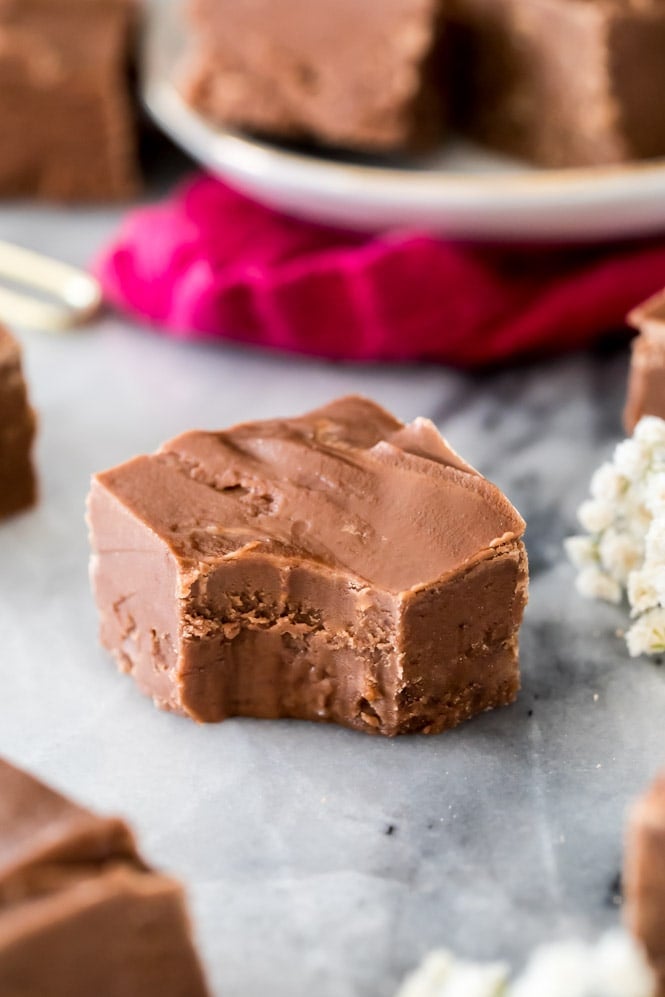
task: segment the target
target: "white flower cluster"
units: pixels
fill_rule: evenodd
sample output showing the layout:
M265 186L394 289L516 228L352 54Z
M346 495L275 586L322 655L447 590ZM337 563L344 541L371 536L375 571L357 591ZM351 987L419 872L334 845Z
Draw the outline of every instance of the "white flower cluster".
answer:
M656 989L654 978L641 951L630 936L621 931L612 931L603 936L597 944L589 945L581 942L557 943L541 947L535 951L521 975L511 984L506 966L501 963L480 964L459 960L445 950L436 951L427 956L421 967L407 979L397 997L653 997Z
M618 445L612 461L602 465L591 479L591 498L583 503L578 512L578 519L589 535L571 537L565 542L568 555L578 569L577 588L582 595L618 604L626 593L634 622L626 634L630 656L665 653L665 420L647 415L637 424L633 436Z
M396 997L503 997L508 977L508 967L502 963L492 963L482 964L459 960L451 953L445 950L435 950L428 955L418 969L407 978Z

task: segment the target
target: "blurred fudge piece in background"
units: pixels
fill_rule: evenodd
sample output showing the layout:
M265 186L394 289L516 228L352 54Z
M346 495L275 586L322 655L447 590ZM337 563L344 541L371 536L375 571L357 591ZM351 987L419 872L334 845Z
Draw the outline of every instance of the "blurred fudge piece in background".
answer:
M128 64L138 5L132 0L0 0L0 196L42 197L50 200L71 202L116 201L131 197L138 185L134 115L129 94Z
M632 311L628 320L640 332L633 342L626 405L624 415L624 423L627 431L631 433L642 415L654 415L665 419L665 290Z
M0 758L0 992L7 997L185 997L206 997L207 990L192 940L182 889L177 881L149 869L138 854L132 833L122 820L99 817L73 803Z
M658 979L658 997L664 997L665 991L665 772L662 772L633 809L629 826L624 874L628 926L642 945Z
M195 47L184 89L189 102L215 121L294 139L314 139L322 143L374 151L427 148L441 137L443 126L442 88L437 85L435 61L439 54L441 25L439 0L337 0L333 3L301 0L189 0L189 16Z
M19 343L0 325L0 518L17 512L32 505L36 497L36 485L31 456L31 450L35 432L36 420L28 400L26 385L23 376Z
M665 154L665 115L662 108L665 89L665 1L649 0L639 3L623 0L451 0L448 8L453 30L457 94L463 128L490 146L547 166L560 167L612 163Z

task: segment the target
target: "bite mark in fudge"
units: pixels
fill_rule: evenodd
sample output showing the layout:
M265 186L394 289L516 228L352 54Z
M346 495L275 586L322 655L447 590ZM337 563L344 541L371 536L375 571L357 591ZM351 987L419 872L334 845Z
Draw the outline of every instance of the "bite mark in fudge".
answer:
M440 732L483 710L513 701L519 688L518 632L526 599L527 575L522 519L501 492L455 454L427 419L404 425L369 400L350 396L299 418L243 424L224 432L190 432L166 444L155 455L139 457L94 477L89 503L93 586L101 617L101 641L159 706L209 723L233 716L289 717L336 722L371 733Z
M133 116L128 89L129 48L137 8L134 0L0 0L0 131L3 137L0 149L0 196L38 196L57 201L119 200L130 197L137 189L137 168Z
M36 497L36 482L32 464L31 451L36 429L36 420L28 401L26 385L23 377L20 348L15 339L0 326L0 518L20 511L34 504Z
M334 3L313 3L308 0L191 0L189 7L195 50L184 89L187 99L207 116L220 123L289 138L312 139L325 143L369 150L425 148L439 140L443 127L443 90L438 86L436 60L440 48L441 22L438 0L373 0L360 4L353 0L338 0Z
M662 928L665 923L665 773L661 773L633 810L629 826L624 869L624 885L627 918L630 929L642 945L658 979L659 987L657 997L665 997L665 933Z
M624 425L630 434L639 420L644 415L654 415L665 419L665 290L632 311L628 318L629 323L639 330L639 335L633 340L628 385L628 390L624 416Z
M28 775L0 759L0 992L7 997L170 997L206 997L207 990L193 945L181 887L174 880L151 871L138 856L133 836L122 820L100 818L66 799Z
M462 128L493 147L553 167L612 163L665 154L665 117L661 112L661 96L665 89L665 4L660 0L632 3L627 0L451 0L448 9L452 34L451 51L455 52L454 85Z

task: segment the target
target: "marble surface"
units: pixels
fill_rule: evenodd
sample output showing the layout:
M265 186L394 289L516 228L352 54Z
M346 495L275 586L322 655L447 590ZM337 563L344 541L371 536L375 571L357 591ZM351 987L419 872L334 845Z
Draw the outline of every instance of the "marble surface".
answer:
M197 930L215 994L225 997L390 997L402 977L430 947L444 944L475 958L507 956L517 968L534 943L574 935L592 936L618 921L617 887L625 809L664 759L665 672L651 661L630 661L615 630L626 622L622 610L579 600L561 548L593 470L619 436L627 357L624 349L470 376L431 367L351 367L269 356L244 350L173 344L108 315L94 327L62 337L24 333L28 371L41 422L38 451L42 496L37 510L0 526L0 751L100 811L122 813L137 827L146 856L187 882ZM433 418L460 452L502 487L527 518L532 577L530 602L522 635L523 691L517 703L436 738L374 739L344 730L301 723L237 720L206 728L157 712L97 646L96 617L88 586L84 503L90 473L157 445L186 427L219 427L239 419L296 413L350 390L369 394L407 420L419 414ZM84 264L115 225L116 213L5 207L0 212L0 235Z

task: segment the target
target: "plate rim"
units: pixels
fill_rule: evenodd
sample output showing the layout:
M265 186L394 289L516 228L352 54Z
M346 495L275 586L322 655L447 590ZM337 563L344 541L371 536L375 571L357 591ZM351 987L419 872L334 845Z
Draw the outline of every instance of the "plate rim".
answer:
M589 187L597 190L600 182L604 190L613 181L622 183L627 176L662 182L665 190L665 157L596 166L549 169L517 165L509 170L475 172L456 169L419 169L389 165L375 165L328 158L312 153L302 153L273 141L226 127L210 120L188 104L173 79L158 81L147 78L142 87L142 99L151 116L172 135L175 131L164 119L163 108L167 101L192 128L198 128L213 136L217 144L227 144L230 152L250 154L268 160L277 159L303 172L327 170L339 174L353 176L355 182L392 187L397 183L422 190L433 188L466 187L475 190L489 188L495 193L497 188L553 187L559 193L563 185L585 189ZM208 156L208 160L218 164L218 158Z

